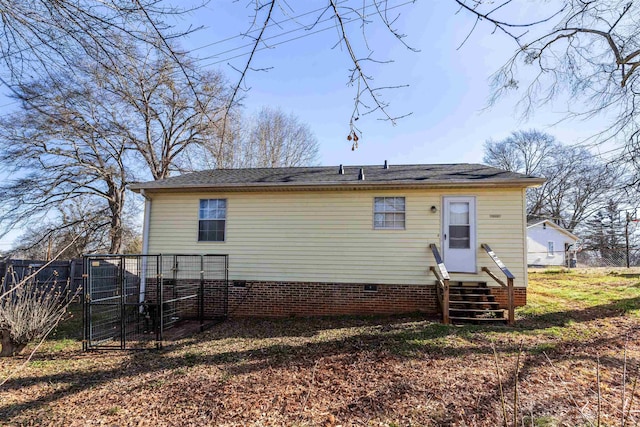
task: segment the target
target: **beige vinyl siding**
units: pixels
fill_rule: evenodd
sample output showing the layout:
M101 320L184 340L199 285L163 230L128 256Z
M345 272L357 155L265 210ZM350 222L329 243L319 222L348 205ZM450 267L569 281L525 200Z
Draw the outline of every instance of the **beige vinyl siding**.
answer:
M454 274L452 280L492 280L479 270L483 265L498 271L479 245L487 242L516 276L516 286L525 286L525 248L523 216L523 193L521 188L464 191L458 190L405 190L241 192L153 193L149 238L149 253L194 253L229 254L230 279L277 281L431 284L434 278L428 268L435 263L428 247L431 242L441 247L441 208L443 195L476 196L478 257L478 274ZM226 242L197 242L199 199L227 198ZM373 229L373 203L376 196L406 197L406 228L402 230ZM431 205L437 206L437 214L430 211Z

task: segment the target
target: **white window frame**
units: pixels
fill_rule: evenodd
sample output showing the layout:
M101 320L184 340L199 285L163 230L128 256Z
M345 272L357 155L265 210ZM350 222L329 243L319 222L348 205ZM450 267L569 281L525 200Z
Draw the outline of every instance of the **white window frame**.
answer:
M373 200L373 229L378 230L406 230L406 197L402 196L376 196ZM384 201L387 199L403 199L404 210L401 211L393 210L388 211L384 209L382 210L376 210L376 201L382 198L382 206L386 206ZM398 222L395 218L396 215L402 215L403 218L401 227L395 224ZM394 218L390 225L387 224L386 219L386 215L393 214ZM376 215L383 215L382 225L377 225Z
M228 205L227 199L223 198L213 198L209 199L200 199L198 205L198 220L197 241L207 243L216 243L225 242L227 237L226 232L227 215ZM223 236L222 240L214 239L216 240L211 240L201 239L201 225L203 221L219 221L223 222L223 226L222 230ZM203 213L202 204L203 200L208 202L213 201L224 201L224 210L222 218L213 218L203 217ZM215 210L220 210L217 206Z
M554 241L548 241L547 244L547 252L548 256L554 256L555 254L555 245Z

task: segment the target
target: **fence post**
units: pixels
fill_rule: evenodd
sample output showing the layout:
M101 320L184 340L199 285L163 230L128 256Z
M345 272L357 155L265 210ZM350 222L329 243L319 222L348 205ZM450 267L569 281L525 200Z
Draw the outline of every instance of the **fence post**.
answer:
M116 257L119 261L119 280L120 292L121 324L120 328L121 340L121 349L126 349L126 293L124 276L125 274L125 265L123 257Z
M625 231L625 252L626 268L630 268L630 255L629 236L629 224L631 220L631 218L629 212L626 212Z
M159 317L159 322L156 324L159 326L157 334L157 340L156 347L161 349L162 345L164 326L164 307L163 300L164 302L163 287L163 262L162 255L157 255L156 259L157 271L157 291L156 302L158 307L156 311Z
M4 291L4 287L6 270L7 262L5 261L0 261L0 291Z
M82 278L83 282L82 291L83 315L83 334L82 347L84 352L88 351L89 339L89 313L90 315L88 300L89 295L88 290L88 268L87 257L83 255L83 273Z
M204 283L204 256L200 254L200 279L199 302L199 308L200 328L201 333L204 328Z
M224 316L225 318L229 316L229 260L229 255L227 254L228 255L224 255L225 267L224 273L225 277L225 290L224 299L225 297L224 306Z

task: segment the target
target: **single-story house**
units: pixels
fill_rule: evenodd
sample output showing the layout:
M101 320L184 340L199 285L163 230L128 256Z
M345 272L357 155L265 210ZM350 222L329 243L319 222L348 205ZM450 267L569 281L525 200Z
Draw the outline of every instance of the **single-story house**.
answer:
M576 244L579 238L564 228L547 219L542 221L536 222L527 227L527 264L530 266L571 266L571 260L576 260Z
M525 192L527 187L540 185L545 180L478 164L385 165L205 170L156 181L132 184L131 188L145 197L143 253L228 254L228 309L231 316L266 316L376 314L438 311L439 289L438 272L450 276L451 289L479 283L489 296L467 304L481 308L507 304L507 292L484 270L491 269L493 275L502 276L501 269L512 272L516 307L526 304L527 274Z

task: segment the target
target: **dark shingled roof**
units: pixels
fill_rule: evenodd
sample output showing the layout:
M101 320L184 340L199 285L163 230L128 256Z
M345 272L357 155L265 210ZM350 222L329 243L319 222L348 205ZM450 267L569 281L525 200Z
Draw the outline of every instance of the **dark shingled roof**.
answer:
M134 190L206 188L299 187L415 186L425 187L450 185L459 186L483 186L516 185L524 187L542 184L543 179L503 170L480 164L432 164L430 165L390 165L387 170L381 165L357 166L344 166L344 174L339 174L339 166L235 169L220 169L199 171L157 181L136 183L129 186ZM364 180L358 179L361 168L364 172Z

